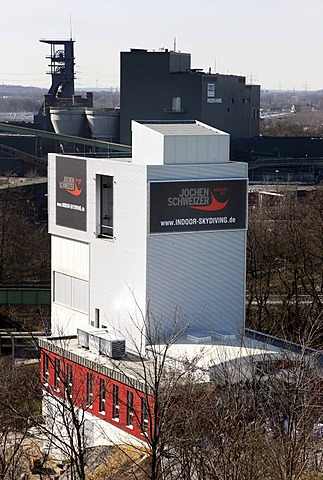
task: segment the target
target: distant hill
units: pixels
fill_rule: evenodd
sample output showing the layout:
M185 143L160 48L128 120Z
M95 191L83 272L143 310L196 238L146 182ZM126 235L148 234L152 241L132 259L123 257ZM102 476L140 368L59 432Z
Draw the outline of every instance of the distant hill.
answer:
M7 85L1 84L0 87L0 96L4 97L2 96L26 97L38 95L43 96L47 91L48 90L42 88L29 86L11 85Z
M47 89L29 86L11 85L0 85L0 113L33 112L38 112L43 102L43 96L47 93ZM76 89L77 94L82 94L87 91L93 91L94 107L96 108L115 107L119 105L120 99L120 94L118 89L112 88L108 88L104 89L84 89L80 90Z

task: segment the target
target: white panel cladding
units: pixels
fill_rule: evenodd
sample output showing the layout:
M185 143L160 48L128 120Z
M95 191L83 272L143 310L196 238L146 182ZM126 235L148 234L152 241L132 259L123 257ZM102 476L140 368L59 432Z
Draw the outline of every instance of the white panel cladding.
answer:
M225 232L174 234L172 235L154 235L149 237L147 253L147 296L151 310L153 320L172 327L172 320L176 311L186 321L193 320L191 331L198 332L205 332L242 333L244 328L245 286L245 261L246 231L227 231Z
M53 272L54 276L53 281L54 295L53 302L61 304L72 309L81 311L88 314L89 304L89 282L81 279L57 272Z
M96 168L96 174L112 175L114 179L114 224L113 239L99 238L94 235L91 244L90 318L94 318L96 308L100 311L100 326L105 325L108 329L112 328L126 338L128 346L132 346L134 339L140 345L140 333L143 323L141 312L144 314L146 307L146 252L147 218L147 190L146 167L141 165L113 163L107 160L99 165L91 161L91 167Z
M89 256L89 244L66 238L59 237L52 235L51 239L52 241L52 270L58 272L85 280L89 281L89 265L90 261Z
M207 136L190 135L182 136L164 136L164 164L205 164L229 162L229 136L223 135L224 134L217 136L213 135Z
M179 165L157 166L148 166L147 171L148 181L169 180L182 180L199 179L242 178L247 178L247 164L236 162L230 162L221 164L192 165L188 165L184 167Z
M81 328L87 326L89 322L89 315L72 309L53 302L51 309L51 315L52 335L55 336L72 335L76 335L77 328Z
M143 124L133 121L132 126L133 139L132 143L133 163L146 165L171 164L203 164L229 162L229 134L222 132L198 122L195 124L176 124L171 125L163 123L159 125L155 122L152 124Z
M53 272L53 301L61 304L67 306L72 306L72 277L67 275L62 274L58 272Z

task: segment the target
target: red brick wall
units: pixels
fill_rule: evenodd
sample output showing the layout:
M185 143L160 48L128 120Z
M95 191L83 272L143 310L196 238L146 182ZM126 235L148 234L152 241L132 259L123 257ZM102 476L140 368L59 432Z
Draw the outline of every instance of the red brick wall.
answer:
M84 409L96 417L103 419L122 430L127 432L142 440L145 440L144 430L148 430L142 424L142 398L147 400L149 407L148 431L151 427L153 408L153 397L115 380L111 378L98 373L83 366L61 357L43 349L40 357L41 379L45 389L55 396L62 398L68 386L68 374L67 376L68 365L72 365L72 379L71 394L72 400L75 405ZM127 425L127 391L133 392L133 423L132 428ZM119 420L113 418L113 385L119 386ZM93 380L93 390L92 403L89 407L87 403L87 374L92 372ZM100 412L100 379L104 380L106 385L105 406L105 413ZM55 358L60 362L59 389L55 389ZM45 370L46 354L47 356L48 374L45 376Z

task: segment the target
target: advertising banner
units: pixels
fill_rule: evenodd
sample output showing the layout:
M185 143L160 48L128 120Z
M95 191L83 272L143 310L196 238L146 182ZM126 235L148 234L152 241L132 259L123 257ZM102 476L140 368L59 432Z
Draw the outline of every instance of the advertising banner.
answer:
M86 161L78 159L65 157L56 157L56 224L62 226L79 230L86 231Z
M205 231L225 230L246 229L247 191L247 179L222 179L221 180L156 182L150 182L150 233L171 233Z

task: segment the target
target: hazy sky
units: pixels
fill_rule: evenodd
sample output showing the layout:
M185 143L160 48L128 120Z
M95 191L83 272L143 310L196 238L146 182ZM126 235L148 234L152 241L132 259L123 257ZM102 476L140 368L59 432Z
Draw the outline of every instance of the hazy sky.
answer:
M1 8L0 35L0 83L40 86L46 88L50 87L50 77L46 75L48 62L49 46L39 42L39 38L52 39L70 39L70 24L72 24L72 36L75 42L76 74L76 87L85 88L119 86L119 61L120 51L127 51L131 48L144 48L155 51L163 47L172 49L175 36L178 50L192 54L192 68L215 69L220 73L242 74L264 88L280 89L323 89L323 0L159 0L84 0L13 0L4 2Z

